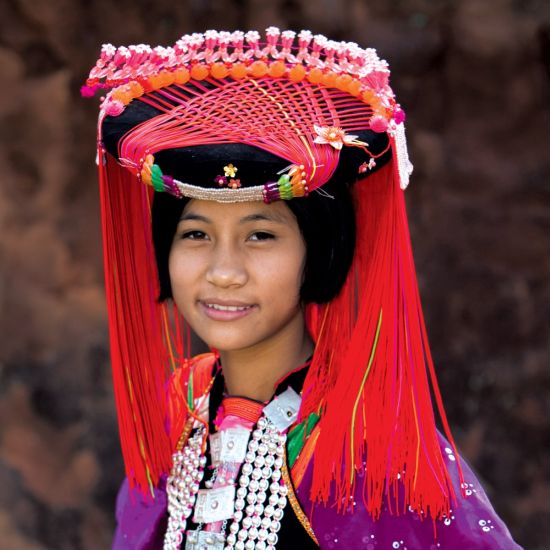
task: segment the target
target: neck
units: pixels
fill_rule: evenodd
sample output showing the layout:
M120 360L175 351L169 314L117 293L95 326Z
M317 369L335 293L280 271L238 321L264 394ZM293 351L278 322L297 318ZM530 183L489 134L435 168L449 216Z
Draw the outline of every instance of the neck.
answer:
M240 396L264 402L270 400L274 394L276 382L307 360L313 350L313 343L306 329L302 311L279 332L267 341L259 343L249 348L238 350L220 351L220 355L226 386L230 395Z

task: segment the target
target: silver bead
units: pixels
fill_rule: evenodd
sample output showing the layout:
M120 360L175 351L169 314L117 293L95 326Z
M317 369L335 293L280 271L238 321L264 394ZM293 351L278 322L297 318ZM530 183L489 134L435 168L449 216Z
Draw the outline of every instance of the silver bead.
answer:
M242 522L243 526L244 527L248 529L252 526L252 519L249 517L245 517Z
M254 516L251 518L252 524L252 526L256 528L260 527L261 523L261 518L258 516Z
M250 478L248 476L242 475L241 476L239 480L239 485L244 488L248 487L250 482Z
M280 528L280 522L275 520L272 520L270 528L271 532L271 534L276 533ZM276 542L270 542L269 540L269 534L268 536L268 541L271 544L276 544Z

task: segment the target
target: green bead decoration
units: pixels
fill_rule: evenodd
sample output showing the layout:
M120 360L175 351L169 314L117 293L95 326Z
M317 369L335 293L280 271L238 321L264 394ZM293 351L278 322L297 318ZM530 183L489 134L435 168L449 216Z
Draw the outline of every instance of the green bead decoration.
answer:
M165 188L164 183L162 179L163 174L159 166L154 163L151 168L151 179L153 187L156 191L160 192L164 192Z

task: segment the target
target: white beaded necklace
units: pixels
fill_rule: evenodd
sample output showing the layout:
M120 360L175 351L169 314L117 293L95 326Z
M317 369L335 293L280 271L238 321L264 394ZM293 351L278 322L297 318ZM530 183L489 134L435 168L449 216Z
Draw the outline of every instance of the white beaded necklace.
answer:
M231 485L216 489L201 489L199 495L199 486L204 474L206 458L202 452L206 430L201 426L188 440L184 449L174 453L172 469L167 481L168 507L168 526L164 541L164 550L180 550L188 519L195 507L195 521L199 523L199 529L187 533L186 550L274 550L278 540L278 535L287 502L288 488L282 478L287 430L297 419L301 398L291 387L276 397L265 407L256 427L251 433L238 482L238 489ZM199 530L202 523L224 520L223 532L227 521L231 520L228 534ZM230 437L217 442L221 447L219 454L222 460L224 456L234 456L233 444L224 449L224 441L236 441Z

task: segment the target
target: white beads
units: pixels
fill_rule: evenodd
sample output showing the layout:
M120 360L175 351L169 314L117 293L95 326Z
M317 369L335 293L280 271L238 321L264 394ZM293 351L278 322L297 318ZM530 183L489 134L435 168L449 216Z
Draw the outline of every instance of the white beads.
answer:
M228 536L226 550L251 549L263 550L274 549L278 539L277 534L287 501L288 488L280 483L286 439L286 435L279 433L267 418L261 417L256 428L253 432L248 447L239 481L238 500L246 493L244 500L248 504L241 508L244 502L235 503L235 509L244 514L240 529L239 524L240 518L235 515L229 529L231 533L237 533L236 541ZM243 548L238 543L244 543Z
M195 434L189 438L183 452L176 451L172 458L173 463L170 475L167 480L166 490L168 498L168 525L164 540L164 550L178 550L182 542L187 519L191 514L199 487L199 483L203 476L205 462L201 456L204 428L199 428Z

